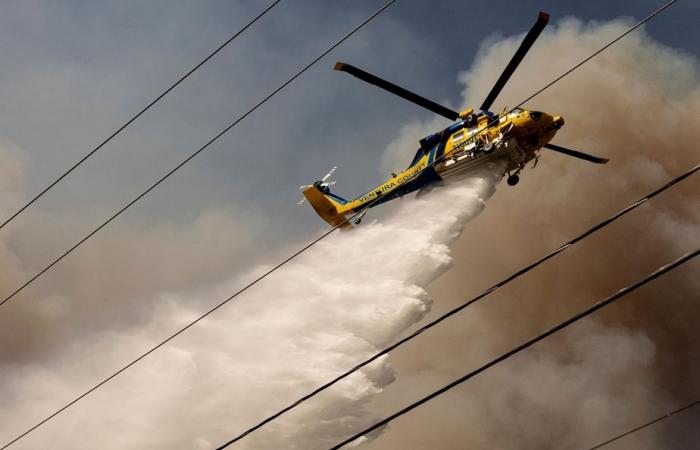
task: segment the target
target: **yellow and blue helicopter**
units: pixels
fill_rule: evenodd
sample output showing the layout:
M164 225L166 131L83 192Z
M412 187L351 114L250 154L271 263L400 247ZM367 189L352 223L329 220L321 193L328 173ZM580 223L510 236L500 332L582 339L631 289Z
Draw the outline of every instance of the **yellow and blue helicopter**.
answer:
M329 178L335 173L336 166L318 182L300 187L304 196L300 204L307 200L322 219L334 227L350 227L346 216L357 214L354 222L359 224L367 209L450 178L491 162L506 160L507 184L513 186L519 182L519 173L529 161L539 158L538 151L544 148L598 164L604 164L609 160L548 143L564 124L564 118L537 111L530 111L519 108L496 115L488 110L548 22L548 13L540 12L537 20L483 102L478 114L471 108L457 112L346 63L336 63L335 68L392 93L456 122L452 125L420 140L420 146L407 169L355 199L346 200L330 191L330 187L336 183Z

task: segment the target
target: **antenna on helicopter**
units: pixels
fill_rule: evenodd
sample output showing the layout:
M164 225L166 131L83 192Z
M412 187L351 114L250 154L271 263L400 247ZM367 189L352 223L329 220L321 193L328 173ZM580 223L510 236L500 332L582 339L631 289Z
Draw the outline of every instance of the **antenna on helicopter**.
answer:
M303 185L299 187L299 190L302 191L311 187L315 186L325 193L329 192L329 187L335 185L337 181L329 181L329 179L337 169L337 166L333 166L326 175L316 182L310 185ZM299 205L303 204L306 200L305 196L298 204Z

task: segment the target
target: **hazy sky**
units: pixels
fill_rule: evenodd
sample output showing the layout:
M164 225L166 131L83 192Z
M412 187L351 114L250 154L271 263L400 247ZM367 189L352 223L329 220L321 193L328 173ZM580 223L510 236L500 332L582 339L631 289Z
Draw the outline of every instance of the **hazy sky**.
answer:
M274 236L285 229L285 235L318 223L306 209L295 208L296 187L323 174L331 165L339 165L337 189L349 196L363 191L369 181L378 181L386 174L377 170L380 153L405 121L429 118L431 114L330 69L336 60L348 61L437 100L455 105L461 101L457 73L468 67L484 39L526 32L541 9L552 13L552 23L568 15L587 20L604 20L625 15L640 18L656 7L656 1L616 2L494 2L488 9L457 1L433 3L402 0L230 133L128 215L132 218L156 217L178 221L210 206L252 208L267 216L275 214ZM91 148L262 8L262 2L56 2L8 1L1 19L3 64L0 115L0 136L20 147L28 157L28 191L33 192ZM143 190L143 186L187 155L382 3L362 1L319 2L283 1L277 8L113 142L37 207L65 211L93 208L112 209ZM687 52L697 52L700 31L692 24L699 7L696 2L682 1L646 28L656 40ZM542 73L543 80L530 80L533 90L555 74ZM407 161L414 149L406 149Z
M528 55L543 64L523 67L493 106L495 111L544 85L564 69L551 61L564 60L599 43L581 37L607 35L595 25L623 17L641 19L658 6L657 1L549 1L491 2L488 7L472 2L401 0L226 135L157 190L0 311L0 368L9 379L30 368L69 363L77 353L74 346L98 332L128 333L129 329L158 321L163 293L177 294L185 306L203 310L212 301L187 295L205 286L250 274L256 264L271 264L325 228L309 207L298 208L298 186L316 179L338 164L336 192L350 198L409 162L422 133L450 123L332 68L336 60L349 62L453 108L483 99L503 58L534 21L539 10L550 12L552 29L573 16L587 25L559 37L570 46L562 49L553 42L541 46L561 53ZM0 154L8 161L0 166L0 215L4 217L81 157L261 10L264 1L23 1L4 1L0 24ZM672 49L641 51L646 41L628 51L639 52L640 72L631 65L618 70L630 79L601 88L594 73L571 80L537 106L580 120L567 122L568 141L594 154L616 155L607 145L632 146L661 169L611 164L612 170L565 175L574 163L543 159L541 169L526 174L533 184L497 193L476 223L458 241L454 256L457 267L433 287L436 311L476 289L455 270L470 270L491 247L507 257L488 256L484 276L494 281L524 263L583 228L578 223L594 211L599 219L659 184L672 175L692 164L698 120L682 111L697 111L700 2L681 0L644 29L649 40ZM0 288L6 294L122 206L384 3L372 0L284 1L28 211L0 232ZM398 378L434 388L467 369L461 363L445 368L438 362L397 355ZM392 384L385 401L375 399L376 412L388 412L418 395L407 382ZM431 435L430 425L421 433L430 442L464 448L475 435L460 432L457 419L443 442ZM697 214L681 206L671 216L697 244ZM518 248L522 238L515 226L531 217L541 244ZM665 158L644 145L649 141L661 147L675 136L688 145ZM609 115L625 123L623 135L608 136L596 119ZM649 245L649 252L636 255L650 270L670 254ZM396 424L386 436L396 448L411 445L400 437L416 427ZM581 208L561 209L569 201L550 189L576 194ZM444 408L453 419L465 411L457 398ZM589 185L580 193L573 187L588 183L620 189L609 195ZM657 114L671 134L640 131L654 127ZM465 325L456 324L445 333L453 343ZM646 322L622 323L637 341L636 329ZM619 100L629 96L639 100L616 110ZM649 338L663 350L665 340L649 331ZM606 199L592 207L583 193ZM477 231L484 248L469 247ZM684 193L697 201L697 182ZM502 229L505 240L489 235L490 229ZM548 230L559 214L569 220ZM498 328L498 321L489 316L487 329ZM597 255L583 254L594 267ZM119 368L119 360L109 359L108 367ZM537 321L521 329L536 331ZM596 293L620 287L615 282ZM524 297L547 296L539 290ZM634 158L632 149L618 154ZM614 244L601 240L598 249ZM383 448L382 437L372 445Z

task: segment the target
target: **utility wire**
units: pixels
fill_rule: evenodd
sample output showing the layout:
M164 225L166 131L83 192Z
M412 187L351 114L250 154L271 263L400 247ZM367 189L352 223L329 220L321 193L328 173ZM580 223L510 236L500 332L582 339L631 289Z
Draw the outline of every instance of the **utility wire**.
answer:
M675 178L663 186L634 203L560 247L560 248L541 258L488 289L476 297L442 316L418 330L411 335L386 348L368 359L302 397L276 413L270 416L228 441L216 450L220 450L238 441L299 405L315 396L370 363L416 337L423 332L481 299L500 287L523 275L567 248L611 223L662 192L696 172L700 169L700 164ZM585 63L636 28L647 22L678 0L674 0L661 7L611 42L548 84L510 110L513 111L563 78ZM322 236L319 240L323 239L337 228L341 227L368 209L379 200L393 191L385 191L365 208L357 213L351 216ZM496 119L475 133L474 137L481 133L498 120ZM443 154L424 170L438 163L445 156ZM400 185L405 184L424 171L419 171Z
M238 435L216 449L220 450L240 440L303 403L307 401L354 373L385 355L417 337L424 332L432 328L448 318L458 313L487 296L493 292L523 275L582 240L610 224L645 203L649 200L700 170L700 163L688 171L673 179L661 187L638 200L558 248L521 269L487 289L480 294L433 320L414 332L380 351L369 358L312 391Z
M242 28L200 62L147 105L93 149L37 194L27 203L3 222L0 225L0 230L4 227L29 207L93 155L158 102L203 65L254 24L267 13L275 7L281 0L275 0Z
M329 450L336 450L362 436L388 424L388 423L446 392L503 361L526 349L549 336L554 334L598 310L614 302L667 272L694 258L700 254L700 249L696 249L661 267L634 284L624 287L608 297L599 301L588 308L578 313L541 334L521 344L487 363L417 401L336 445Z
M444 315L440 318L417 331L412 335L400 341L388 348L308 394L287 407L262 421L216 449L220 450L225 448L326 389L332 385L411 339L450 316L458 312L487 295L494 290L520 276L564 250L575 243L609 224L638 206L694 173L699 169L700 165L696 165L693 169L678 177L634 204L566 244L559 249L544 257L491 288L469 302ZM603 47L568 70L531 95L511 109L509 113L531 100L617 42L633 31L640 27L674 4L678 0L672 0L663 5ZM394 191L390 190L379 195L362 210L352 215L320 237L317 242L324 238L336 229L348 223L353 219L363 213L385 196ZM423 170L408 178L403 184L415 178L428 168L432 167L445 157L444 153ZM495 119L475 132L474 136L480 135L499 120Z
M338 41L314 59L286 81L256 104L245 113L221 131L204 145L197 150L164 175L148 188L116 212L104 222L80 240L70 248L19 287L0 302L0 306L2 306L33 282L45 273L89 239L96 234L133 205L139 201L172 175L206 149L226 133L304 73L324 57L381 13L397 0L391 0Z
M137 358L80 395L0 448L2 450L7 448L79 401L152 353L214 312L228 302L258 283L278 269L311 247L337 229L341 225L338 225L303 247L238 291L226 299L217 304L202 315L162 341ZM326 55L380 14L397 0L391 0L353 29L347 34L278 88L262 100L258 104L237 120L195 153L162 178L155 184L94 231L70 250L64 256L98 231L122 212L145 195L157 185L204 149L231 128L281 90Z
M116 218L146 195L219 138L312 66L366 24L396 1L391 0L373 15L296 74L239 118L199 149L161 178L145 191L130 202L47 266L0 302L0 307L45 273ZM631 32L649 21L676 2L678 0L671 0L609 43L543 87L511 109L508 113L512 112L562 79ZM394 189L384 191L371 202L362 210L349 217L326 233L322 238L349 222L364 212L400 186L409 182L425 171L444 159L445 154L443 154L422 170L413 174L402 183L398 183ZM472 139L487 130L492 125L498 122L498 117L473 133Z
M644 424L634 428L628 431L618 435L608 440L588 449L589 450L596 450L601 448L609 444L634 433L657 423L664 420L669 418L674 415L688 410L696 406L700 405L700 400L696 400L696 401L674 410L652 420Z
M348 217L343 221L303 247L232 295L210 309L205 313L111 375L77 397L3 446L0 450L4 450L88 395L149 355L250 288L257 284L271 274L319 242L342 226L348 223L394 190L385 191L371 202L362 210ZM0 307L12 297L84 242L163 181L248 115L272 97L331 51L394 3L397 0L391 0L300 71L295 75L220 133L187 159L177 166L147 190L119 211L104 223L14 293L0 303ZM651 19L665 9L665 7L658 10L640 22L625 33L637 28ZM559 77L544 88L537 91L537 95L573 71L569 70L566 74ZM480 134L496 121L495 120L476 132L474 136ZM407 183L432 165L430 165L422 170L403 182ZM518 106L514 107L511 112L524 103L522 101ZM436 158L433 165L437 163L441 158ZM678 0L672 0L666 7L673 3ZM535 95L531 95L526 101L532 99ZM591 60L590 56L585 61ZM581 67L581 63L575 67Z

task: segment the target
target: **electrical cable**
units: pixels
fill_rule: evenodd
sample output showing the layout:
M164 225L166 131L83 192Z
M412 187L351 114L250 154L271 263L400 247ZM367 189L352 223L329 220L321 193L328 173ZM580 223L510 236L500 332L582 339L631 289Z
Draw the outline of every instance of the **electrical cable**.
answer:
M431 322L405 338L377 353L368 359L300 398L286 407L270 416L228 441L216 450L220 450L238 441L299 405L315 396L370 363L416 337L420 334L467 307L485 297L495 290L523 275L564 250L611 223L662 192L700 170L700 164L673 179L661 187L620 211L559 248L529 265L488 289L476 297ZM543 88L528 97L509 111L512 112L575 70L629 33L647 22L673 4L676 0L672 0L656 10L609 43L549 83ZM384 192L379 196L364 209L351 216L322 236L321 239L361 214L386 195L394 190ZM491 123L476 131L473 136L480 134L499 119L494 119ZM399 185L405 184L424 171L420 171ZM439 162L444 157L444 153L429 166L425 170Z
M204 145L157 181L150 187L115 213L108 219L62 254L38 273L6 297L0 303L0 308L30 284L45 273L120 215L168 178L209 146L286 86L366 24L397 0L391 0L373 15L296 74ZM590 56L586 58L530 96L508 111L509 114L562 79L625 36L649 21L676 2L678 0L671 0ZM344 225L370 208L381 199L388 195L396 189L414 179L426 170L444 159L445 153L421 170L415 173L392 189L384 191L364 208L346 219L338 225L332 228L331 232ZM498 117L474 132L471 138L475 138L494 124L498 122Z
M696 249L657 269L653 272L635 283L622 288L615 293L606 298L601 300L566 320L510 350L498 357L415 402L414 402L395 413L381 420L373 425L330 448L330 450L336 450L373 431L388 424L388 423L448 391L496 365L526 349L549 336L554 334L598 310L614 302L660 276L696 257L700 254L700 249Z
M1 447L0 450L4 450L56 416L152 353L221 307L265 278L272 273L334 231L336 226L318 238L312 241L225 300L214 306L205 313L176 332L137 358L80 395ZM195 156L245 117L256 109L289 84L300 75L380 14L397 0L390 0L374 13L364 20L347 34L278 88L262 100L254 107L215 137L199 150L162 178L150 188L121 210L101 226L90 234L88 238L95 233L131 205L137 201L166 178ZM86 238L70 250L75 248L87 238ZM49 269L50 266L41 273Z
M414 332L382 350L338 376L317 388L233 438L216 449L220 450L240 440L303 403L307 401L366 366L408 342L452 316L462 311L495 291L525 274L582 240L603 228L632 211L654 197L678 183L694 174L700 170L700 163L691 169L671 180L659 188L626 207L605 220L592 227L583 233L567 242L555 250L540 258L500 281L473 298L445 313Z
M286 87L315 64L381 13L397 0L390 0L386 4L313 60L233 122L221 131L204 145L197 150L160 178L148 188L116 212L100 225L81 239L66 251L2 300L0 306L2 306L67 256L132 206L139 201L172 175L206 149L231 129Z
M596 450L601 448L609 444L634 433L671 417L672 416L677 414L688 410L696 406L700 405L700 400L697 400L684 406L667 413L664 415L656 418L642 425L636 427L626 432L620 434L608 440L588 449L589 450Z
M88 395L149 355L250 288L258 283L296 257L307 250L339 228L361 214L393 190L384 192L367 205L364 209L348 217L340 223L310 242L226 299L222 301L197 318L156 345L111 375L101 381L3 446L0 450L4 450ZM189 157L173 169L148 189L124 207L99 227L89 234L41 272L0 303L0 307L22 289L49 269L132 205L142 198L172 174L260 106L272 97L326 55L394 3L397 0L391 0L327 50L274 91ZM625 35L650 20L677 0L673 0L665 6L661 8L628 30ZM566 74L559 77L544 88L539 90L537 95L573 71L569 70ZM476 132L474 136L480 134L497 121L492 121L486 126ZM403 182L407 183L432 165L430 165ZM441 158L436 158L433 165L438 162ZM520 106L522 103L510 110L512 111ZM579 63L576 67L580 67L583 63ZM525 101L532 99L533 95ZM583 61L589 61L590 57Z
M3 222L0 225L0 230L8 224L76 169L147 111L186 79L245 31L276 6L282 0L275 0L242 28L200 62L196 65L147 105L110 135L92 150L75 163L67 170L37 194L28 202Z

